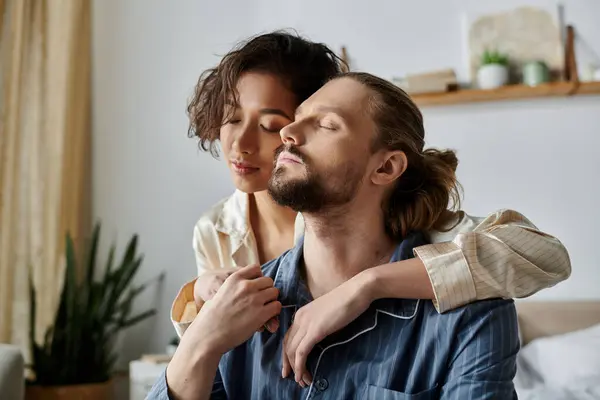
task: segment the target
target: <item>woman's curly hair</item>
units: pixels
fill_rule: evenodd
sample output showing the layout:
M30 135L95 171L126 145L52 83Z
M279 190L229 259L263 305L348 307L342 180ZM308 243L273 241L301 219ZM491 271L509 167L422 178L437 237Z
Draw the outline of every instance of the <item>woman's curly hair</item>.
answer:
M333 51L323 44L311 42L297 35L281 31L259 35L237 45L233 50L226 54L218 65L202 73L196 86L194 95L187 109L190 122L188 133L189 137L198 137L200 148L218 157L216 142L220 135L220 129L232 115L224 115L226 103L232 103L232 112L237 107L238 97L236 90L237 81L244 72L251 71L270 73L279 76L295 95L299 104L308 98L329 80L341 73L345 64Z

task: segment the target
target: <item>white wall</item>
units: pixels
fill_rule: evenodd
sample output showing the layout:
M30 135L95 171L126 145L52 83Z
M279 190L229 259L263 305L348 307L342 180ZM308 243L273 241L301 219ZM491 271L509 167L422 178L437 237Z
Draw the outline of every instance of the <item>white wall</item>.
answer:
M215 64L234 42L249 35L277 28L292 27L314 40L325 42L336 49L346 44L356 67L386 77L446 67L462 68L460 12L482 7L480 0L382 1L275 1L269 0L214 2L195 0L95 0L94 8L93 202L95 216L104 222L104 241L117 240L121 245L130 234L138 232L146 259L139 279L147 279L163 271L168 272L162 291L148 295L143 301L160 308L158 318L133 330L126 338L126 358L146 349L160 350L173 333L167 312L179 286L194 275L195 268L191 245L192 228L197 218L214 202L233 191L224 165L198 150L194 140L187 138L186 102L201 71ZM494 103L424 109L429 144L457 149L461 162L458 173L466 192L464 209L478 216L506 206L517 209L532 219L540 228L558 236L570 251L574 271L569 281L539 294L538 298L600 298L600 266L596 225L600 224L600 156L600 97ZM600 55L600 2L593 0L565 0L567 21L574 23L589 45ZM510 0L507 4L548 4L546 0L522 2Z

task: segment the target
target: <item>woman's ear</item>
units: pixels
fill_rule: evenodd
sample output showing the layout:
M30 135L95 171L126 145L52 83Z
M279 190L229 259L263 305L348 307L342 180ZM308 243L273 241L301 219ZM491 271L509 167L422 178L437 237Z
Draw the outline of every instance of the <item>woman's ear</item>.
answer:
M372 173L371 180L375 185L388 185L400 177L405 171L408 165L406 154L402 151L396 150L398 151L388 151L383 154L382 160L376 170Z

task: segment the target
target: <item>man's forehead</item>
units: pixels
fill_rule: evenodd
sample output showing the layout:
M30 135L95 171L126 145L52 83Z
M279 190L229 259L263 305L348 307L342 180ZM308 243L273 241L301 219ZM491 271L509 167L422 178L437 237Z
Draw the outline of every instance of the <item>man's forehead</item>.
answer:
M302 110L315 109L320 109L320 111L328 111L340 114L353 114L364 110L370 94L367 88L363 85L349 78L341 78L329 82L320 89L302 104L298 109L297 114Z

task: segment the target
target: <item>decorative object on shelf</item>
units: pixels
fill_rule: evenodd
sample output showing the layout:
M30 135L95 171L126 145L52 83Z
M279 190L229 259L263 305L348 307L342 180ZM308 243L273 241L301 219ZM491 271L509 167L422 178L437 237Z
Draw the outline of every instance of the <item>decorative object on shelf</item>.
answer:
M523 84L530 86L536 86L540 84L549 82L549 71L547 65L542 61L533 61L525 64L522 71L523 79Z
M578 84L579 82L577 63L575 51L575 31L573 26L570 25L566 27L566 36L564 50L563 80L568 81Z
M477 73L477 79L478 87L482 89L494 89L503 86L508 83L509 76L508 65L508 56L497 51L486 50L482 55L480 66Z
M495 89L490 90L470 89L462 89L454 92L422 94L411 96L417 105L421 107L445 105L454 105L481 102L494 102L508 100L514 101L524 99L556 97L564 97L595 94L600 96L600 82L586 82L578 84L571 82L562 82L551 82L532 87L521 84L515 85L508 85Z
M392 78L392 82L404 90L411 95L427 93L435 93L452 91L458 89L457 78L454 69L444 69L446 70L435 71L417 74L408 74L403 78Z
M467 80L472 82L476 76L481 58L486 49L494 48L507 52L510 56L511 67L517 67L514 72L518 75L521 66L528 62L538 60L543 61L548 67L551 73L552 80L559 80L563 66L563 46L561 34L563 25L563 7L555 0L538 1L535 8L528 6L516 8L506 6L505 2L478 2L469 7L469 11L462 14L463 45L464 57L467 68Z
M479 102L487 102L554 97L567 97L583 95L600 95L600 81L581 82L578 77L576 57L574 52L575 34L574 26L567 26L564 63L564 79L560 81L544 83L534 87L521 84L504 86L493 90L463 89L452 92L419 94L412 96L415 103L421 107L425 106L452 105Z
M342 72L349 72L350 68L350 60L348 56L347 49L345 46L342 46L341 51L341 55L340 57L344 63L342 66Z
M85 258L76 256L72 237L67 233L66 240L64 281L59 306L53 324L45 334L43 343L36 343L35 325L31 323L30 340L32 356L31 372L34 378L27 383L26 400L49 399L107 399L113 397L111 380L117 356L113 351L117 334L155 314L153 308L132 316L132 307L135 299L150 283L133 286L132 282L144 258L137 253L137 236L132 237L120 262L114 264L115 246L110 248L105 268L101 280L95 280L100 229L100 224L96 224ZM36 292L30 279L30 320L34 322L36 313ZM79 261L84 261L83 268L79 268Z
M589 63L588 62L583 69L580 79L583 82L591 82L596 80L600 80L600 68L599 68L593 64Z

